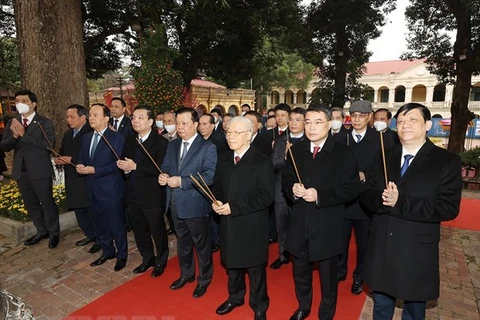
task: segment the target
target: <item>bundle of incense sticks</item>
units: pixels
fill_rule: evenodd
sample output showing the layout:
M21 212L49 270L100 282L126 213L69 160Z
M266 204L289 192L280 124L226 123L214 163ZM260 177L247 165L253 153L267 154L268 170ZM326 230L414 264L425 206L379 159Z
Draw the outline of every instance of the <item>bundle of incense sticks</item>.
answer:
M116 152L107 139L103 134L98 131L94 131L101 136L110 149L114 154L116 156L117 160L120 160L120 158Z
M217 200L212 192L206 183L204 179L201 174L197 172L198 176L202 182L201 184L191 173L190 176L192 180L204 193L210 200L218 206L219 204ZM203 182L203 186L202 184Z
M143 145L137 137L136 139L139 145L151 161L155 166L160 173L163 174L162 170L160 168L151 156L150 154Z
M60 158L61 158L61 160L67 164L72 165L73 167L77 167L76 166L72 161L68 162L62 158L63 156L59 154L59 153L55 151L43 127L40 123L41 122L34 121L34 123L38 124L39 127L49 146L49 147L46 148L49 150L55 155Z
M296 164L293 154L293 152L291 151L291 147L288 147L288 151L290 154L292 161L297 177L298 180L301 185L302 183Z

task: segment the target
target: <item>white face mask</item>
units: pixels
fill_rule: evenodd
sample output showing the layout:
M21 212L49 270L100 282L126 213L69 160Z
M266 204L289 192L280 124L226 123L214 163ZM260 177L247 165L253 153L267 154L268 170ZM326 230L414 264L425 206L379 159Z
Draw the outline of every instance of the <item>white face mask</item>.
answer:
M343 122L339 120L332 120L331 123L331 128L336 131L340 129L341 129L341 128L343 124Z
M241 116L244 116L246 112L244 111L242 111L241 114Z
M156 126L157 128L162 129L163 127L163 121L159 120L157 120L156 122L155 120Z
M17 103L16 106L16 108L19 114L25 114L29 112L30 108L29 106L23 103Z
M164 127L169 134L170 132L170 134L174 132L176 127L175 125L165 125Z
M374 124L375 129L378 131L382 131L386 129L387 127L387 123L382 121L375 121Z

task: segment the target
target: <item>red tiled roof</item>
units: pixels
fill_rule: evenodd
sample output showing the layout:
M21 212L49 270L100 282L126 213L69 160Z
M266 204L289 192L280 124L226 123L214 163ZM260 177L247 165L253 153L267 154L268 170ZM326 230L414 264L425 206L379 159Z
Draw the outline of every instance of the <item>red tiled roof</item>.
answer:
M226 87L221 85L207 80L198 79L194 79L191 81L191 85L194 86L201 87L205 87L209 88L209 87L213 88L217 88L226 89Z
M405 60L382 61L376 62L370 62L366 64L366 71L364 75L390 74L393 73L400 73L409 69L424 62L424 60L419 59L411 61Z

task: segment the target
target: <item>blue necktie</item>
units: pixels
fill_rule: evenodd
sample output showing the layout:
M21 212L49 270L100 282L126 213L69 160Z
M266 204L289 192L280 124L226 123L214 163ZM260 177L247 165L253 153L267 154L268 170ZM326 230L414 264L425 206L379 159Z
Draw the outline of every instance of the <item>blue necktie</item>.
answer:
M358 143L361 141L362 137L360 134L356 134L357 142Z
M404 162L401 168L401 171L400 174L402 178L403 176L407 170L409 166L409 164L411 160L414 156L409 154L405 155L404 156Z
M90 153L90 158L92 158L95 152L96 148L98 144L100 135L97 133L94 134L94 139L92 145L92 147Z
M180 166L183 161L186 155L188 150L187 149L187 148L189 144L189 142L183 142L184 147L180 158L179 165L180 163Z
M73 137L74 139L80 130L74 129L73 133Z

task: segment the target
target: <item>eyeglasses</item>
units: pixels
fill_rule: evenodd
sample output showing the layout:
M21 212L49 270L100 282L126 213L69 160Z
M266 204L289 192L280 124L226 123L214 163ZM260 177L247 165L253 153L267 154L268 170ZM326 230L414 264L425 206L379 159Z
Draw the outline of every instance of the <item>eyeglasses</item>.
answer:
M369 113L355 113L350 115L352 119L353 118L357 118L364 119L368 117L369 115Z
M311 121L307 120L306 122L305 120L305 126L310 126L314 125L317 126L325 124L327 122L319 120L315 121Z
M138 120L143 121L147 119L148 119L148 117L140 116L139 117L135 116L131 116L131 120L133 121L134 120Z
M242 133L249 132L247 131L232 131L228 130L225 132L226 136L235 136L235 137L240 135Z

